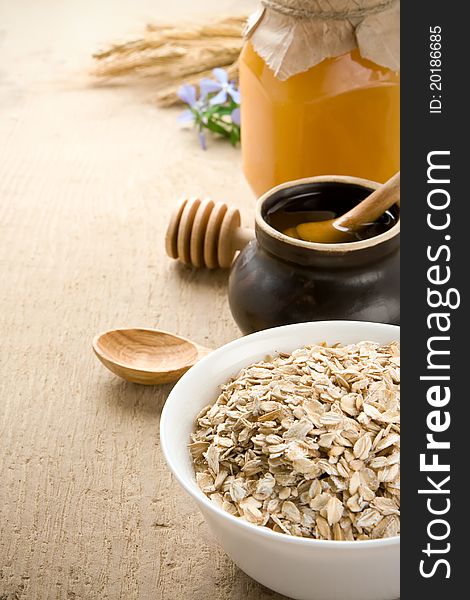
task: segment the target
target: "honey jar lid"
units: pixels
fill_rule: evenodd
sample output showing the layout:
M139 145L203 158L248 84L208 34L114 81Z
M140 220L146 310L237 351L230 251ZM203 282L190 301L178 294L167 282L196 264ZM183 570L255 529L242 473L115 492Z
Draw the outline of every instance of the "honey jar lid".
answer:
M396 71L400 70L400 42L399 37L400 15L400 0L261 0L262 7L249 20L245 35L252 43L256 51L273 71L277 79L284 80L298 73L306 71L327 58L339 56L358 48L362 57L372 61L378 65Z

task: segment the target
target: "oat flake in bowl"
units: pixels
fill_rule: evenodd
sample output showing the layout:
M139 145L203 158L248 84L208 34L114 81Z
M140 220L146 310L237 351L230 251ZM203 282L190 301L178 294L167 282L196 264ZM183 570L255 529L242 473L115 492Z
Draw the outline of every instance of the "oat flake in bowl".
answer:
M394 536L399 533L400 495L399 464L400 404L399 343L381 345L370 341L343 346L311 345L246 367L235 378L224 385L216 402L199 413L190 445L198 485L205 494L222 509L249 522L291 535L327 540L366 540Z

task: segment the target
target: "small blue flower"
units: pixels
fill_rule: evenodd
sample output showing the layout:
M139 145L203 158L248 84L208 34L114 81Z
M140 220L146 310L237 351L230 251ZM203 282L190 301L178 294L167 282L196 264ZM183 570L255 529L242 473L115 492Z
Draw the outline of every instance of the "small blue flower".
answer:
M201 97L206 98L208 94L215 93L217 94L211 98L209 102L210 105L225 104L229 95L235 103L240 104L240 94L232 82L229 82L227 71L221 68L216 68L212 70L215 80L207 78L202 79L200 83Z
M190 107L179 115L177 119L179 123L184 124L192 123L200 121L204 123L205 118L203 112L207 106L202 96L198 99L195 86L185 84L178 89L178 97Z
M212 132L229 138L232 144L236 145L240 140L240 110L239 106L240 100L240 94L236 87L235 82L229 82L227 71L221 68L217 68L212 71L215 79L205 78L200 83L200 93L198 98L196 86L187 84L180 87L178 91L178 97L189 107L177 118L180 123L191 123L195 126L202 149L206 151L206 129ZM227 114L231 110L231 115Z
M212 93L219 92L221 88L220 83L211 79L207 78L202 78L199 85L200 86L201 98L206 99L208 95Z
M195 86L185 84L180 87L178 91L178 97L185 103L192 107L196 106L197 98L196 90Z
M193 123L195 120L195 114L190 110L188 109L184 111L177 117L177 121L181 124L186 124Z
M239 126L240 126L241 121L240 120L240 107L238 107L233 110L231 114L231 119L233 123Z
M206 150L207 148L205 135L203 131L201 130L200 129L198 133L199 141L200 145L203 150Z
M188 104L190 108L181 113L178 117L177 121L182 124L187 124L195 122L195 112L197 108L197 104L196 87L189 85L184 85L179 88L178 92L178 96L184 103Z

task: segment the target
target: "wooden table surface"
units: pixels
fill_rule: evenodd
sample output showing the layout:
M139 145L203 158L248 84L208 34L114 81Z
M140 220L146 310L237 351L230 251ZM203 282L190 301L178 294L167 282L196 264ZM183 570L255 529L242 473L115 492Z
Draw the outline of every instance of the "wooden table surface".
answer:
M139 387L116 379L97 362L90 348L94 333L112 327L139 325L175 331L213 348L241 335L231 317L226 296L227 273L183 269L165 256L163 244L164 229L176 201L184 194L206 194L239 205L247 225L252 221L253 198L241 173L240 152L225 143L211 143L206 153L200 150L193 132L180 131L174 121L178 111L155 109L150 87L89 86L90 53L105 43L140 32L147 20L175 17L201 18L224 10L236 13L253 2L224 1L158 0L53 0L12 2L0 1L0 320L1 327L0 476L0 599L126 599L261 600L280 597L249 579L224 555L190 500L183 493L167 470L159 444L159 417L170 388Z

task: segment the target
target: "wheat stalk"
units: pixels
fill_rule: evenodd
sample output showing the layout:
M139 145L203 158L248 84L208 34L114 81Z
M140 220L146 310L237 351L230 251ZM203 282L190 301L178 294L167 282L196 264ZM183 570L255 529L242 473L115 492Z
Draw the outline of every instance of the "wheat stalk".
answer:
M158 88L156 100L160 106L171 106L179 102L177 91L182 83L196 84L203 77L210 76L212 69L216 67L226 68L231 79L237 79L238 75L237 61L243 44L243 33L246 17L229 17L208 24L194 25L166 25L148 24L144 37L122 43L112 45L108 48L93 55L96 62L92 74L101 78L126 77L153 77Z

